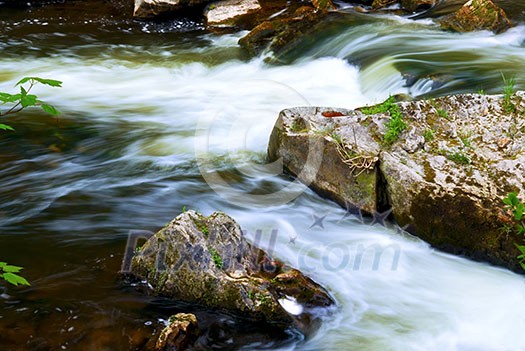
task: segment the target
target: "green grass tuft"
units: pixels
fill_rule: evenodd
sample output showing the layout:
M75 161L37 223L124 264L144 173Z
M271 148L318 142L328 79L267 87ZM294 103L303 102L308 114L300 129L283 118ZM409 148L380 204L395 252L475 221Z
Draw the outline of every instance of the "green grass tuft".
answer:
M471 163L471 161L468 157L468 156L463 153L459 152L454 152L456 153L448 154L447 157L448 159L458 164L463 165L467 165Z
M384 143L389 146L399 139L401 133L409 127L403 119L403 115L393 96L391 96L382 103L374 106L361 108L361 111L365 114L369 115L383 113L390 113L391 118L386 124L387 130L384 137Z
M216 249L212 248L209 251L212 257L212 259L215 264L217 268L222 269L223 267L223 261Z

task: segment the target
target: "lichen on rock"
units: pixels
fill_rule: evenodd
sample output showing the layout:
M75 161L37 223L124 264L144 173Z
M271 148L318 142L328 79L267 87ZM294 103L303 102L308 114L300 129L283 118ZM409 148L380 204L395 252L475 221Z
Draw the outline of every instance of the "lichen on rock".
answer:
M379 152L379 143L375 140L374 135L364 132L368 130L369 126L363 126L359 121L368 121L367 115L343 109L316 108L302 107L282 111L270 138L269 151L269 158L273 160L282 159L285 168L291 173L296 175L304 182L309 183L318 192L335 200L342 205L346 203L359 204L359 207L369 212L373 212L376 207L376 184L377 180L374 168ZM304 168L311 163L307 161L308 157L320 159L313 178ZM344 117L324 117L325 112L339 112ZM303 118L308 122L302 122L301 126L308 125L308 129L297 130L297 121ZM307 149L317 154L312 155L305 152ZM318 145L314 148L310 145L314 143ZM341 120L348 123L339 123Z
M394 218L400 225L437 247L515 269L519 268L515 257L519 254L513 244L517 239L501 231L507 220L502 200L510 191L525 193L525 121L518 113L505 110L502 95L491 96L475 94L464 94L425 100L397 103L408 128L399 134L399 139L390 145L383 142L391 117L388 112L381 112L381 108L351 110L308 107L282 111L270 137L269 160L281 159L286 170L293 174L299 174L306 155L303 146L314 134L323 140L322 166L309 185L320 194L332 199L345 207L359 208L370 213L390 207ZM360 173L356 168L344 163L345 155L340 152L341 144L340 140L351 155L375 156L372 167ZM512 97L516 112L525 109L525 93L519 92ZM339 111L339 117L324 118L323 111ZM375 114L366 115L362 112L375 110Z
M224 310L248 320L267 323L284 328L292 326L302 329L305 320L316 319L314 309L333 305L334 301L323 288L291 267L271 258L263 251L254 247L245 239L239 226L232 218L221 212L216 212L208 217L194 211L187 211L176 218L148 240L134 257L132 263L132 273L139 278L147 280L155 294L213 309ZM296 316L287 312L279 300L285 298L295 299L302 307L302 313ZM278 278L284 274L292 275L294 279L286 281L286 288ZM288 289L292 285L296 289Z

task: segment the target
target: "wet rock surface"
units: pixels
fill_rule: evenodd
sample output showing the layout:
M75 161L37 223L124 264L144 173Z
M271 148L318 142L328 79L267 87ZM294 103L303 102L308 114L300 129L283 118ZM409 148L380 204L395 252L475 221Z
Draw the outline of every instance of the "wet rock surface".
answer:
M510 106L502 97L471 94L443 97L429 100L398 103L407 127L392 145L383 141L391 118L389 112L365 114L366 109L350 110L326 108L296 108L281 112L270 139L269 148L269 160L282 159L285 169L294 175L309 174L307 182L314 190L346 207L358 208L371 213L391 209L393 217L400 225L438 248L518 270L516 257L519 253L515 247L516 236L501 229L512 220L504 210L503 198L511 191L523 193L525 188L525 122L517 113L525 108L524 92L513 95ZM305 168L309 167L308 158L322 159L320 167L305 173ZM323 147L309 149L315 156L308 155L307 143L318 143Z
M227 311L249 322L264 323L283 330L292 327L306 333L312 328L321 313L325 313L334 302L327 292L320 286L291 267L271 258L263 251L254 247L246 241L237 223L224 213L216 212L208 217L193 211L188 211L179 216L148 240L134 257L132 264L132 273L140 279L145 279L151 285L154 294L220 311Z
M400 0L401 7L407 11L414 12L420 11L422 10L426 10L435 6L438 2L438 0Z
M499 7L493 2L490 0L470 0L457 11L440 20L440 23L443 28L461 32L467 32L477 30L489 30L498 33L502 32L512 27L512 23L507 16L504 10Z
M274 18L270 16L267 20L257 25L244 37L238 43L253 56L259 55L266 50L272 52L276 57L284 55L288 51L293 50L295 46L308 44L308 38L328 26L330 22L342 18L346 20L348 26L355 25L356 21L352 18L358 13L366 14L385 13L390 13L403 16L409 16L415 13L425 13L441 3L435 0L382 0L351 2L355 5L350 11L346 10L339 11L337 6L330 1L319 1L315 0L293 12L289 10ZM510 28L512 24L506 15L505 11L489 0L471 0L458 10L452 13L447 12L436 21L443 29L464 32L479 30L487 30L500 33Z
M215 2L211 4L206 8L205 13L206 23L210 26L236 26L242 18L254 13L262 9L260 3L256 0L227 0L225 1Z
M210 2L209 0L135 0L133 16L139 18L147 19L148 18L153 18L161 16L165 16L178 10L181 10L197 6L206 4Z
M178 313L178 314L171 316L169 320L169 325L164 328L161 333L155 344L155 350L161 351L166 350L184 350L195 343L200 333L197 318L194 314L182 313Z
M428 10L444 5L436 0L394 0L350 1L351 9L340 10L341 3L336 4L331 0L314 0L307 2L275 0L226 0L222 1L202 0L137 0L133 3L122 0L37 1L29 3L11 0L5 0L0 6L15 7L27 7L35 16L52 18L55 14L60 17L83 18L100 22L104 18L152 20L156 22L176 18L187 18L199 22L205 22L207 29L212 31L237 29L243 29L251 31L238 42L250 55L257 56L266 51L274 53L275 57L284 55L298 47L304 46L321 31L326 30L330 33L330 22L341 21L350 27L360 22L354 18L357 14L367 16L379 12L410 16L416 13L423 14L423 18ZM452 13L446 9L443 15L437 16L429 13L444 29L457 31L490 30L499 33L513 26L504 11L490 0L471 0L458 10Z
M265 21L254 28L244 37L239 40L239 44L249 52L253 56L260 55L264 50L269 50L277 53L292 49L299 41L304 36L315 31L316 26L321 23L322 20L329 15L324 13L317 13L313 7L309 6L304 6L297 9L291 17L273 19Z

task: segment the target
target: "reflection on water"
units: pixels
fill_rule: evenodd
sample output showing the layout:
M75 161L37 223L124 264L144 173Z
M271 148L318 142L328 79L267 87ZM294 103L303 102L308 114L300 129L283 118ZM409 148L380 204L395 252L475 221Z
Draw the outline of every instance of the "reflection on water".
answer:
M267 139L280 109L300 105L323 105L353 108L399 93L417 95L483 89L490 91L501 90L500 71L515 76L520 86L523 63L525 31L523 25L499 36L484 32L461 35L442 32L430 22L383 18L354 27L340 28L328 37L321 33L316 43L286 66L265 64L261 59L248 60L235 44L242 33L219 36L197 32L184 33L162 24L145 28L143 23L121 21L91 24L29 23L2 13L0 19L5 29L0 35L0 91L11 91L14 80L28 74L64 80L62 90L38 89L36 93L65 112L58 120L30 111L8 119L17 132L0 134L0 257L8 262L26 267L24 274L33 284L28 288L3 287L0 318L0 345L6 349L99 349L126 350L140 347L171 313L192 308L208 323L217 323L213 337L219 348L226 349L226 341L215 336L230 328L242 330L229 348L315 350L351 349L370 350L511 350L525 348L525 301L522 278L511 273L436 252L418 240L379 225L371 226L307 190L291 203L252 208L218 196L203 179L195 154L197 135L210 137L206 155L228 186L257 194L285 188L291 181L287 176L269 176L254 166L264 163ZM338 311L327 319L317 334L305 341L295 334L282 334L278 343L255 344L256 336L268 340L264 332L233 325L228 318L146 295L143 286L124 281L118 275L129 229L157 230L186 207L208 213L219 208L236 218L255 241L257 229L262 235L260 245L325 285L338 300ZM374 269L376 253L382 253L380 264ZM275 229L279 234L273 242L271 232ZM314 220L324 216L322 226Z

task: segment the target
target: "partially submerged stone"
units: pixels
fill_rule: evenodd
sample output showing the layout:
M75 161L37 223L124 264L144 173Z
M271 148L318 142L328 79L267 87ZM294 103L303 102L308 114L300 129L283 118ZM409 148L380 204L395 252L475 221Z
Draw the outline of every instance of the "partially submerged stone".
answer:
M276 52L284 50L286 47L291 48L305 35L314 31L316 25L320 23L325 16L325 12L315 12L315 8L308 6L304 6L296 10L293 16L284 18L269 19L258 25L254 28L245 36L239 40L240 46L244 48L253 56L257 56L267 49Z
M277 17L266 20L254 28L245 36L239 40L240 46L244 48L253 56L259 55L266 50L273 52L276 58L285 56L295 50L304 50L305 45L310 45L318 36L328 32L332 29L335 24L343 24L347 26L351 26L358 22L359 18L355 13L335 11L331 11L329 6L323 10L317 9L309 5L305 5L297 8L291 13L286 13ZM321 7L321 2L316 4Z
M372 9L378 9L386 7L391 5L397 3L397 0L374 0L372 3Z
M400 0L400 4L403 9L409 11L409 12L413 12L421 10L426 10L433 7L437 4L438 0Z
M303 174L309 148L304 147L310 143L318 143L323 147L310 149L319 153L314 157L321 160L319 169L309 172L309 186L321 194L348 208L359 208L370 213L391 209L394 218L401 226L439 248L515 269L519 268L516 257L519 253L514 244L519 239L513 234L501 229L512 220L504 210L502 199L512 190L525 195L525 120L516 112L525 109L525 93L520 92L513 97L514 110L501 97L471 94L451 96L429 100L397 103L408 127L392 145L385 144L384 137L391 117L388 112L365 114L364 109L352 110L309 107L289 109L281 112L270 139L269 156L271 161L281 159L287 171L296 175Z
M478 30L489 30L498 33L502 32L512 27L512 23L508 18L504 10L499 7L490 0L470 0L462 7L457 11L441 20L440 23L443 28L461 32L466 32Z
M199 335L198 323L197 318L194 314L178 313L178 314L171 316L169 320L169 325L164 328L161 333L155 344L155 351L184 350L193 345Z
M331 1L333 0L312 0L312 4L316 10L325 12L326 11L333 11L337 9L337 8L333 2Z
M241 18L261 10L261 6L258 0L226 0L224 1L214 2L207 7L204 14L207 24L211 26L236 26Z
M171 13L175 11L200 5L206 4L210 2L210 0L135 0L133 16L139 18L153 18Z
M401 8L403 10L410 12L414 12L428 9L436 5L439 0L374 0L371 4L372 10L379 10L391 6L395 9Z
M331 306L334 302L324 289L313 281L292 268L272 259L263 251L252 246L244 237L238 224L230 217L218 211L207 217L193 211L189 211L180 215L148 240L132 260L132 273L142 279L146 279L157 295L229 312L255 322L263 322L284 328L294 325L303 331L306 322L317 318L314 312L315 308ZM301 313L295 314L287 312L288 301L293 301L301 308ZM281 280L284 274L295 278Z

